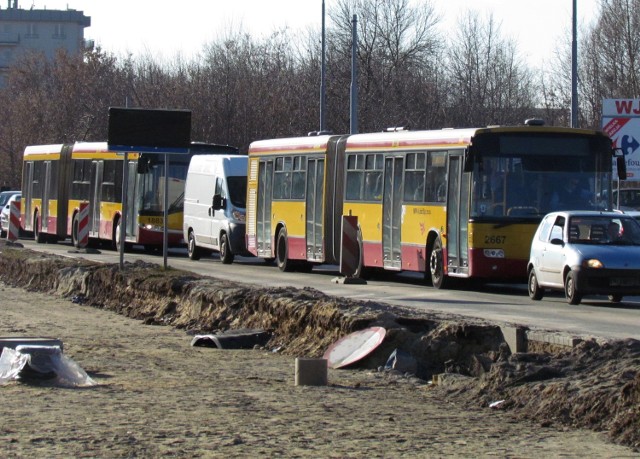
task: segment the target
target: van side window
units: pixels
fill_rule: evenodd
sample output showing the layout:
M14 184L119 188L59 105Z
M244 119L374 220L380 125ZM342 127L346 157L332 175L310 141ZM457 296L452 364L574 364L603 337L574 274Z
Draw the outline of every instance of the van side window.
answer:
M215 186L214 195L218 195L219 194L222 198L226 198L226 194L223 185L223 179L219 177L217 177Z

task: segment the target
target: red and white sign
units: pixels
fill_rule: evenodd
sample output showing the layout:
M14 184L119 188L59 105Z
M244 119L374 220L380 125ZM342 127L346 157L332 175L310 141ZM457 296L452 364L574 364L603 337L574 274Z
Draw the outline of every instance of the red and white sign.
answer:
M19 236L20 224L20 211L21 205L20 201L12 201L10 205L10 212L9 225L7 233L7 238L10 242L14 242L18 240Z
M359 246L357 236L358 232L357 225L358 223L357 216L342 216L342 240L340 256L340 272L347 277L352 277L355 273L359 264L360 258Z
M602 122L603 130L610 136L613 141L613 147L619 148L623 151L627 169L627 177L631 180L640 180L640 99L605 99L603 102L603 115Z
M86 248L88 244L89 234L89 230L88 226L89 220L89 208L88 203L84 202L80 204L79 215L78 240L78 248Z

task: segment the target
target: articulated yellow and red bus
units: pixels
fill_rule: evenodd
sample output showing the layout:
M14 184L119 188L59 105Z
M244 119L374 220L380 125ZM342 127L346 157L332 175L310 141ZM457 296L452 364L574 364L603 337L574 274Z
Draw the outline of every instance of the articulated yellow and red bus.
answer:
M109 242L116 249L120 243L120 226L123 208L124 153L110 151L106 142L79 142L70 144L26 146L23 160L21 223L23 231L32 232L37 242L52 242L71 238L74 245L78 247L78 216L81 203L87 203L89 211L88 227L90 240ZM183 246L182 227L184 186L190 155L175 155L171 158L166 172L164 156L156 153L127 153L127 210L125 243L143 245L149 249L162 247L164 234L164 213L163 206L166 180L168 193L168 246Z
M311 266L315 263L338 263L342 248L341 225L343 216L357 217L358 264L353 275L360 276L370 269L423 272L436 288L442 288L453 278L469 278L490 281L525 281L531 240L539 222L546 213L563 208L582 209L609 209L613 150L610 138L598 131L528 125L519 126L423 131L405 131L265 140L252 143L249 150L247 225L247 247L257 256L276 260L281 269ZM580 191L567 195L561 187L568 182L579 184Z

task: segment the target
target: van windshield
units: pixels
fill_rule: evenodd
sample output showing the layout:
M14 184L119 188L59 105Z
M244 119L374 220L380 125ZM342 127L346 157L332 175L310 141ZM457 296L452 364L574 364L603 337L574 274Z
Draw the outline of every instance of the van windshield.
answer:
M6 205L10 198L12 196L17 193L13 192L1 192L0 195L0 207L2 207Z
M236 207L241 208L245 208L246 204L246 200L247 176L229 176L227 179L231 203Z

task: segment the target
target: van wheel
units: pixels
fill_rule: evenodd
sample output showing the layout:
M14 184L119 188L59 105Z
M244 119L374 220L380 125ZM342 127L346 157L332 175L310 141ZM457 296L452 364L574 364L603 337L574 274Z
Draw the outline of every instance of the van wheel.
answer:
M220 241L220 259L223 264L231 264L234 259L234 254L232 253L227 234L222 234Z
M292 262L288 258L288 251L287 232L283 227L278 234L277 244L276 249L276 259L278 267L281 271L286 272L292 272Z
M197 247L195 237L193 231L189 231L188 236L188 255L191 260L199 260L201 256L201 251L199 247Z

